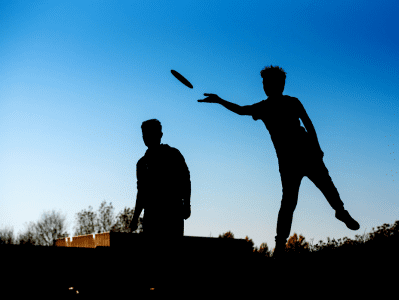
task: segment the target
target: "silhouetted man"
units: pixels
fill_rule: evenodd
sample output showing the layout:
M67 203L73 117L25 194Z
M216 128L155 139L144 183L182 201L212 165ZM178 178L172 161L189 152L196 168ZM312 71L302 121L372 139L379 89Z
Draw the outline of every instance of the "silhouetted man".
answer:
M297 98L282 95L285 85L286 74L282 68L270 66L264 68L261 72L264 90L268 98L252 105L240 106L221 99L218 95L205 93L206 98L197 102L218 103L231 111L240 115L251 115L255 121L261 119L269 132L277 154L282 185L282 201L277 222L276 246L273 256L278 258L283 255L285 247L291 228L293 213L297 204L299 188L302 179L305 175L319 188L331 206L336 212L335 217L346 224L349 229L354 230L359 229L359 225L349 214L345 209L338 192L331 179L323 160L324 154L320 147L314 127L303 106ZM307 130L300 126L300 118Z
M189 170L181 153L177 149L165 144L160 143L163 135L161 123L155 119L151 119L142 123L142 131L144 143L148 148L144 156L138 161L136 166L137 178L137 190L138 190L134 215L130 225L131 230L136 231L139 217L144 208L143 231L144 236L157 237L184 237L184 220L189 218L191 214L190 198L191 196L191 183Z

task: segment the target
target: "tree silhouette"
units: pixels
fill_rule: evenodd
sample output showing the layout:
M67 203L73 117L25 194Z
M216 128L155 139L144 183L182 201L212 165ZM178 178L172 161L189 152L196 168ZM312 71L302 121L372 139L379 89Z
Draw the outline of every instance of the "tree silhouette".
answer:
M36 223L31 221L29 224L25 224L25 230L21 233L18 236L15 240L15 244L22 245L29 245L54 246L54 240L68 236L68 234L66 231L66 216L61 214L60 212L56 212L54 211L47 211L43 212L40 218Z
M220 238L233 238L234 240L234 234L230 231L227 232L223 234L221 234L217 237Z
M84 209L80 212L76 214L76 225L75 236L80 235L85 235L97 233L113 231L114 232L131 232L130 228L128 228L133 217L134 209L126 207L114 218L114 208L111 201L109 205L104 200L100 205L100 206L97 212L94 212L92 207L90 205L88 210ZM143 228L142 224L143 222L143 218L139 218L138 228L134 233L143 233Z
M292 253L299 254L308 253L309 251L309 243L305 241L305 237L304 237L301 235L298 236L295 232L288 240L286 246L286 248L287 252Z
M13 228L5 227L7 228L0 229L0 244L15 244L16 241L14 237L14 232Z
M96 213L92 211L92 207L90 205L88 210L81 210L83 211L77 213L76 216L77 227L75 231L74 236L92 234L97 232L97 215Z
M62 238L68 236L68 234L66 231L66 217L60 213L54 211L48 212L44 212L42 215L40 220L34 225L35 229L37 243L38 245L51 246L53 245L55 239Z
M37 245L38 243L35 225L35 223L31 221L29 224L26 224L25 222L25 230L21 233L19 233L17 238L16 240L16 244L21 245L26 245L24 246L33 245Z
M112 226L111 231L116 232L125 232L130 233L131 231L129 227L129 226L134 214L134 209L133 209L126 207L117 215L115 224ZM139 218L138 225L138 229L134 232L137 233L141 233L143 232L143 228L142 224L143 220L142 218Z
M252 252L258 252L258 248L256 247L254 247L254 243L252 239L250 239L247 235L245 238L246 242L250 244L252 249Z
M106 232L110 231L115 222L114 221L114 215L113 213L114 209L112 205L112 201L107 207L105 199L100 205L100 207L98 211L97 220L97 233Z
M257 251L261 256L270 257L272 256L272 253L269 249L267 243L262 243Z

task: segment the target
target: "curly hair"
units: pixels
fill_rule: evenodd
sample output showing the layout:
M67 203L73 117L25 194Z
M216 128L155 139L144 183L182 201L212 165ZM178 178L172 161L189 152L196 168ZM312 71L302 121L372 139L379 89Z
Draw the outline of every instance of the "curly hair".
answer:
M261 77L267 81L268 82L272 83L272 89L277 93L282 93L284 90L285 85L286 73L283 69L277 66L273 66L272 65L265 67L260 73Z
M141 126L143 132L144 131L151 131L162 132L162 126L159 120L155 119L151 119L143 122Z
M271 66L266 66L265 68L261 70L260 74L262 78L264 78L276 80L280 81L280 80L285 82L286 77L286 73L281 67L275 66L269 65Z

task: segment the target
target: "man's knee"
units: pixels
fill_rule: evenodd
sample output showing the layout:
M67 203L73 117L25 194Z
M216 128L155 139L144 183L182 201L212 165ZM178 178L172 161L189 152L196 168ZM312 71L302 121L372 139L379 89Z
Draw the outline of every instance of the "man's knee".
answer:
M295 209L297 204L298 198L298 197L294 195L286 196L284 194L281 202L280 211L287 212L293 212Z

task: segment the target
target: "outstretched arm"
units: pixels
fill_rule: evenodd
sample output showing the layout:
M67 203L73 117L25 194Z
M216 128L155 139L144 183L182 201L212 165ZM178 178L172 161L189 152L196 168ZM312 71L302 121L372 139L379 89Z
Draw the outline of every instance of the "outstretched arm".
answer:
M240 106L222 99L217 95L216 94L204 93L205 96L209 96L204 99L200 100L198 100L198 102L215 103L221 104L223 106L229 110L239 115L251 115L249 108L249 106Z

